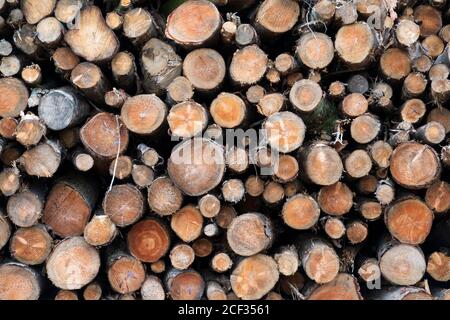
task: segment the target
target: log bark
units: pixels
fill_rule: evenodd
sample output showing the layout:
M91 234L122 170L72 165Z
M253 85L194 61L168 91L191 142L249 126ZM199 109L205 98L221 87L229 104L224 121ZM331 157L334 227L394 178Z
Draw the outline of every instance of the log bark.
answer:
M141 53L141 60L140 60L143 77L143 87L146 92L151 93L162 94L168 87L175 78L181 75L182 67L182 60L175 52L174 48L168 44L156 38L152 38L143 46Z

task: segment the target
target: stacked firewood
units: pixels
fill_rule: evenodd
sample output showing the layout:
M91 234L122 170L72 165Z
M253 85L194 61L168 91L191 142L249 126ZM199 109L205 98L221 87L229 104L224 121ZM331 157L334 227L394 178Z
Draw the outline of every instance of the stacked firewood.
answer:
M450 49L450 7L445 0L422 1L408 0L189 0L185 1L99 0L0 0L0 187L2 202L0 214L0 299L143 299L147 300L320 299L450 299L450 135Z

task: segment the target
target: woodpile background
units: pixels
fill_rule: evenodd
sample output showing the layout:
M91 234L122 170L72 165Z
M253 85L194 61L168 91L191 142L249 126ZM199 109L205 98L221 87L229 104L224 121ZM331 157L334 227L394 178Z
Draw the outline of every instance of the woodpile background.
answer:
M450 170L450 79L450 10L446 0L417 1L413 0L222 0L154 1L132 0L0 0L0 161L1 210L0 215L0 300L7 299L210 299L396 299L450 299ZM218 143L228 129L264 129L267 144L251 149L254 140L239 141L242 147ZM179 163L176 156L193 152L202 156L200 161Z

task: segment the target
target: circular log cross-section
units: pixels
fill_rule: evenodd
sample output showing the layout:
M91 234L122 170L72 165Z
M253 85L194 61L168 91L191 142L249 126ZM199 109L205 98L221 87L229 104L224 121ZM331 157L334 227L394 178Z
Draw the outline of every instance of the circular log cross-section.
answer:
M392 235L394 237L403 243L412 244L414 245L423 243L430 232L433 221L433 213L423 201L413 198L408 198L410 199L401 200L390 206L387 211L385 217L385 221L389 231Z
M198 209L192 205L186 205L175 213L173 215L171 221L171 228L179 238L185 242L189 242L193 241L198 238L201 234L203 225L203 217L199 209Z
M214 120L214 122L223 128L234 128L242 124L245 118L247 112L245 103L240 97L234 94L224 92L218 95L212 102L210 108L210 113Z
M297 46L297 50L296 53L302 63L311 69L322 69L326 67L330 64L334 57L334 48L333 43L330 37L323 33L311 32L312 33L307 33L301 36Z
M62 182L55 185L52 189L47 199L44 210L43 220L52 230L56 234L62 237L77 236L82 234L87 223L88 223L92 208L85 198L83 194L73 186Z
M301 118L295 114L289 111L282 111L274 114L267 118L263 125L263 129L265 132L269 145L274 149L284 153L288 153L294 151L302 145L305 137L306 126Z
M115 238L118 233L116 225L107 215L99 214L95 214L92 218L90 222L85 227L83 236L87 242L91 245L96 247L108 245Z
M372 160L367 152L364 150L359 149L352 152L347 156L344 162L346 173L351 177L356 178L360 178L367 175L370 171L372 167Z
M22 227L30 227L36 224L36 223L42 215L43 209L43 200L45 199L40 199L38 195L28 190L24 190L17 193L8 198L6 209L10 220L17 226Z
M193 270L187 270L178 274L171 280L169 294L173 300L200 300L203 295L205 288L205 283L201 275L197 272Z
M239 263L232 273L230 279L233 292L240 298L244 300L253 300L260 299L272 289L278 281L279 275L277 264L270 256L259 254L244 259Z
M296 1L286 0L264 0L258 9L255 19L255 24L257 31L270 40L270 38L280 35L292 29L297 22L300 12L300 6Z
M179 137L184 139L193 137L197 136L203 132L206 128L208 120L208 116L206 111L204 107L197 103L193 101L187 101L174 105L170 110L167 119L169 125L170 131L172 136Z
M205 0L189 0L177 7L168 17L165 32L166 37L185 47L190 48L197 47L215 41L219 33L221 25L221 16L216 6L210 2Z
M205 48L197 49L189 53L185 58L183 62L183 73L197 91L207 93L218 89L224 80L226 72L226 66L223 57L216 50Z
M399 145L394 149L391 159L390 171L393 178L397 183L406 188L413 189L420 189L428 187L431 184L440 176L440 164L438 156L434 150L430 147L416 142L407 142Z
M318 203L321 209L326 213L330 215L339 216L343 215L349 212L353 205L353 194L350 188L344 183L341 182L337 182L331 185L322 187L318 194Z
M148 188L147 200L151 210L158 214L162 216L169 215L174 213L181 208L183 200L183 196L181 192L173 183L168 177L157 177Z
M311 112L318 107L322 99L323 94L322 90L319 85L315 82L307 79L302 79L304 80L297 81L292 87L290 91L289 98L292 104L298 111L303 113L307 113Z
M442 252L438 252L436 251L431 254L428 259L427 264L427 271L430 276L437 281L445 282L450 281L450 268L448 267L450 264L450 257L446 253Z
M239 85L243 86L252 85L260 81L266 72L268 64L268 59L266 53L260 49L257 45L252 45L236 51L233 56L229 69L231 79Z
M126 149L128 145L128 141L129 137L127 128L122 123L117 116L110 113L98 113L86 122L80 130L80 138L83 144L88 151L95 156L104 159L111 160L117 156L117 153L123 153Z
M41 285L38 276L32 269L21 264L15 263L7 263L0 266L0 300L36 300L40 297Z
M380 59L380 67L383 74L389 79L400 80L406 77L411 71L411 62L407 52L401 49L395 48L390 48L383 53Z
M366 113L352 120L350 130L351 136L356 142L361 144L365 144L370 142L376 138L380 131L381 125L380 121L375 116Z
M299 252L299 256L301 260L303 268L307 276L319 284L327 283L334 280L339 271L339 267L340 263L339 258L332 246L322 240L313 238L305 240L301 245Z
M399 43L407 47L411 46L412 45L419 39L420 33L420 27L414 21L407 19L403 19L398 23L395 33L396 31L396 36Z
M345 25L338 30L335 40L335 47L338 54L345 64L355 68L367 65L370 62L375 43L375 37L370 27L365 23L357 23L349 25Z
M211 140L202 138L195 138L180 143L173 149L167 165L168 173L172 181L186 194L192 196L196 196L203 195L217 186L222 179L225 169L225 160L224 151L222 147Z
M131 254L142 262L155 262L166 254L170 245L170 240L168 231L162 223L155 219L146 219L139 222L132 227L128 233L127 240L129 249Z
M442 27L442 16L440 12L436 9L431 6L427 5L418 5L414 10L414 20L420 27L420 36L425 37L435 34L437 34Z
M131 256L127 255L120 255L113 258L109 263L108 270L107 274L109 282L113 290L121 294L126 294L134 292L140 289L142 285L145 280L146 275L144 265L138 260Z
M362 298L359 292L359 286L357 281L352 275L344 273L339 273L333 281L322 285L314 289L309 295L307 299L310 300L361 300Z
M133 132L144 135L150 135L161 127L167 115L167 108L163 101L153 94L146 94L144 95L138 95L126 100L121 110L121 118L127 128Z
M0 117L15 117L19 116L20 112L24 111L27 106L29 96L28 91L23 82L15 78L2 78L0 81Z
M327 145L318 143L311 146L301 153L301 158L303 158L303 163L305 172L309 180L317 185L328 186L338 182L343 172L343 164L341 159L336 150Z
M397 244L383 252L379 260L381 273L385 279L394 284L401 285L413 285L420 281L425 273L426 267L426 262L422 252L419 248L405 244Z
M47 258L52 248L52 239L43 225L35 225L28 228L21 228L17 230L11 238L10 245L10 251L12 256L20 262L29 265L37 265L43 263Z
M257 213L247 213L238 216L232 221L227 231L227 240L229 245L234 252L242 256L251 256L260 252L270 247L273 237L273 232L270 220L264 215Z
M100 257L98 251L90 245L81 237L72 237L64 240L56 246L50 255L46 263L46 268L48 276L52 283L59 288L67 290L74 290L79 289L91 282L96 276L100 267Z
M297 230L306 230L312 228L317 222L319 218L320 213L320 209L316 201L310 196L302 194L297 194L287 200L283 206L282 212L282 216L285 223L290 227Z
M138 220L143 215L144 209L144 199L140 191L134 186L130 184L123 184L121 185L115 185L107 192L103 201L103 210L117 226L124 227L132 224Z

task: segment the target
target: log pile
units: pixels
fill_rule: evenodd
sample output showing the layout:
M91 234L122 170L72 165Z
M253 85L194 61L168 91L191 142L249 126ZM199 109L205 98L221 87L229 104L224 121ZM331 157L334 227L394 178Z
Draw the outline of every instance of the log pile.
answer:
M182 300L287 299L306 300L341 299L392 299L397 300L450 299L450 101L450 6L444 1L224 0L151 1L131 0L0 0L0 194L0 300L19 299L94 300L107 299Z

